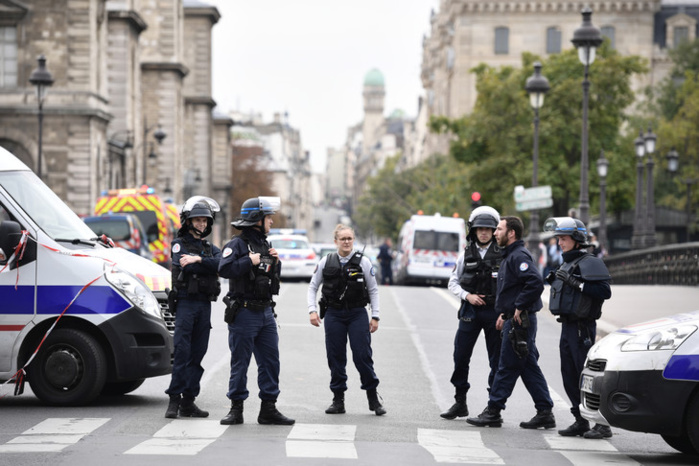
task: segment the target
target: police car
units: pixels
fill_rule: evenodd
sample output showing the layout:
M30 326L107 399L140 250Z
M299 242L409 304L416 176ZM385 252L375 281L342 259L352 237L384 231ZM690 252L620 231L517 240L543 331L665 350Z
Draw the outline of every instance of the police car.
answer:
M633 431L659 434L670 446L686 454L699 454L699 311L676 315L622 328L600 340L590 349L581 378L581 414L589 421Z
M271 243L272 247L276 249L282 262L281 275L281 279L287 279L310 280L319 261L319 257L311 246L307 236L300 234L294 234L295 232L288 233L283 230L278 234L271 234L267 236L267 240Z

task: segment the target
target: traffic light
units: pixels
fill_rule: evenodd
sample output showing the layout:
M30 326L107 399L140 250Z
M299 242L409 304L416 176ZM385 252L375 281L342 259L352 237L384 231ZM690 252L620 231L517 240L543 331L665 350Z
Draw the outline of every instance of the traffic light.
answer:
M482 205L481 200L481 195L480 193L476 191L471 194L472 205L472 209L474 209Z

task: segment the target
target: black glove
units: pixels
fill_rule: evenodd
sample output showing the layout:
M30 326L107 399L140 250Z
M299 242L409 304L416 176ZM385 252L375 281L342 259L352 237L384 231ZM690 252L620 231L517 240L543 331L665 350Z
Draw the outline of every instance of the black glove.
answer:
M556 277L565 283L575 288L579 288L583 283L582 281L569 274L568 272L561 269L558 269L555 274Z
M549 272L545 278L545 280L548 284L552 284L554 280L555 282L556 276L556 274L553 270Z

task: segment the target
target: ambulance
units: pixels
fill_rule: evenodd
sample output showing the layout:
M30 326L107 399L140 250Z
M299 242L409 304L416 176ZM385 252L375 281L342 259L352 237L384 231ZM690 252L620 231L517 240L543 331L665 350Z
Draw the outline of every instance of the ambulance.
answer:
M466 242L466 226L463 218L453 217L443 217L437 212L435 215L414 215L404 223L400 231L398 240L394 274L396 282L400 284L419 284L446 285L460 253L464 249Z
M106 236L100 238L46 185L28 167L9 152L0 147L0 397L22 394L26 380L36 396L46 404L65 406L88 404L101 394L120 395L133 391L147 378L170 373L173 348L172 336L164 319L167 315L172 331L174 318L168 315L167 292L171 286L170 272L161 266L120 248L115 248Z
M179 228L179 213L174 205L166 203L155 193L155 189L144 185L139 188L117 189L109 190L102 193L95 206L95 215L104 215L110 213L132 213L137 216L145 228L150 250L153 254L153 260L157 263L169 268L171 255L170 251L171 243L177 228Z

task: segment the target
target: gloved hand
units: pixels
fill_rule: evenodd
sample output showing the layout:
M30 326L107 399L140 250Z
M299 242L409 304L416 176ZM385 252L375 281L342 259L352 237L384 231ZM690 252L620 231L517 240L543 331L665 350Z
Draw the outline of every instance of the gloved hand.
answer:
M578 288L583 284L583 282L562 269L558 269L555 274L556 278L573 287Z
M545 278L545 280L548 284L552 284L553 282L556 278L556 274L553 270L549 272Z

